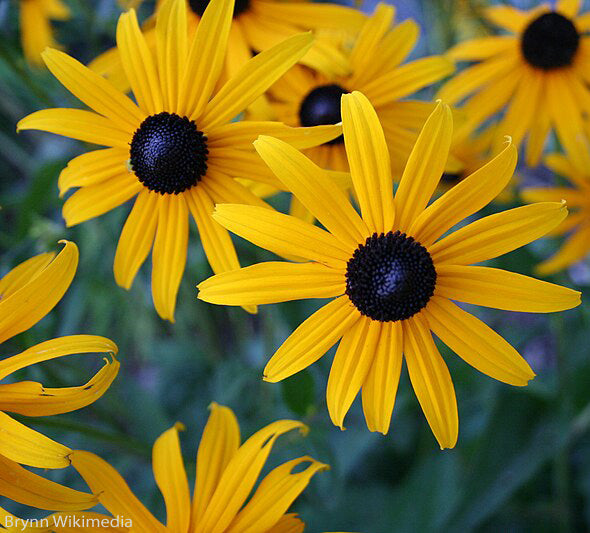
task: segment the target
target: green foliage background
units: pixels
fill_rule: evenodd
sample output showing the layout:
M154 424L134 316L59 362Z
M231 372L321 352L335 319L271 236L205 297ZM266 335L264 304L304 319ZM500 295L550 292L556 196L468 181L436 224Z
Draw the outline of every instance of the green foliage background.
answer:
M156 437L179 420L187 426L181 437L189 474L193 479L196 450L211 400L230 406L238 416L244 437L277 418L301 418L312 428L307 439L292 434L280 439L267 467L305 453L332 465L331 472L318 474L294 507L307 524L307 531L421 532L510 531L581 531L590 529L590 347L590 305L585 297L581 308L552 316L519 314L479 309L475 311L527 357L538 375L528 388L512 388L482 376L441 346L457 390L461 426L457 448L440 452L403 371L389 436L368 433L357 401L346 419L346 432L332 426L325 406L325 386L331 362L331 352L309 369L277 385L261 381L263 364L293 329L321 303L299 302L263 307L255 317L240 310L214 306L196 300L195 284L211 274L193 226L187 269L179 293L175 324L163 323L153 310L149 285L149 263L144 266L129 293L116 286L111 272L116 242L129 207L123 207L80 226L65 229L55 180L67 161L87 148L76 142L37 132L15 135L15 123L27 113L46 107L80 106L46 71L29 68L21 57L15 4L0 3L0 274L36 253L58 249L59 238L74 240L80 248L80 265L72 286L57 308L34 328L3 345L2 356L11 355L42 340L66 334L87 333L109 336L119 345L122 370L110 391L98 402L82 411L60 416L26 421L67 445L96 452L118 468L141 499L163 520L165 511L151 472L151 447ZM86 62L112 43L118 10L113 1L72 0L73 20L58 25L60 39L72 55ZM440 53L458 36L486 30L476 16L482 2L426 1L402 2L406 11L417 14L427 26L421 50ZM78 356L23 370L17 378L41 381L48 386L66 386L83 383L102 364L98 357ZM517 251L496 262L498 266L529 275L535 263L555 249L557 243L548 240ZM553 281L584 290L588 272L581 267ZM270 256L239 240L238 253L244 266ZM53 479L84 488L76 474L68 469L47 473ZM0 503L22 517L39 517L43 514L5 502ZM286 198L278 197L275 204L284 208Z

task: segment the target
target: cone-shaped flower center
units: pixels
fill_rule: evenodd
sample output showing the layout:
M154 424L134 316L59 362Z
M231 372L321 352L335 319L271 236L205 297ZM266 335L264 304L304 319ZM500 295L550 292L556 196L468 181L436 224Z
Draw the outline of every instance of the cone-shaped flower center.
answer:
M523 56L531 66L546 70L567 66L571 64L579 46L580 36L573 22L568 18L556 12L549 12L541 15L532 21L524 31L521 41L521 48Z
M356 249L352 257L348 262L346 276L347 284L346 293L352 302L362 314L372 319L384 322L408 319L425 307L434 292L436 281L436 273L433 262L426 248L404 233L397 231L384 234L374 234Z
M331 125L341 122L341 96L348 92L337 84L331 84L317 87L308 93L300 105L299 114L301 125L306 127L322 125ZM328 142L327 144L335 144L343 142L343 136L339 137Z
M186 117L181 117L173 113L162 112L145 119L136 131L130 144L130 161L132 169L137 177L148 189L163 194L177 194L195 186L206 173L207 169L207 156L208 152L206 138L202 132L198 130L195 123Z
M193 12L199 16L203 16L204 13L209 4L209 0L189 0L189 5ZM250 6L250 0L237 0L235 1L233 17L236 18L240 15L248 10Z

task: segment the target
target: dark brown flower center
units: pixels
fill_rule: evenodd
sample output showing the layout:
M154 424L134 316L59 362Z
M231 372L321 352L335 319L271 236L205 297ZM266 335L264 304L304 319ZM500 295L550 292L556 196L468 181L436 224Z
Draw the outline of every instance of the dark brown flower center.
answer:
M331 84L317 87L308 93L301 103L299 111L300 122L302 126L308 127L312 126L337 124L341 122L341 98L343 94L347 94L347 91L337 84ZM339 144L343 142L343 136L341 135L325 144Z
M204 13L209 4L209 0L189 0L190 7L194 13L202 17ZM250 0L237 0L235 1L233 17L236 18L249 9L250 5Z

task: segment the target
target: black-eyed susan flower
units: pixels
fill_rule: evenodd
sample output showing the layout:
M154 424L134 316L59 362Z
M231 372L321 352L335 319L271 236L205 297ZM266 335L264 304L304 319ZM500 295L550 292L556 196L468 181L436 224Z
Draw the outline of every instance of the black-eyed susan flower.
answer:
M153 448L153 470L155 479L165 501L167 518L165 525L158 521L136 497L119 473L106 462L94 454L83 451L74 451L70 456L73 465L99 499L100 503L115 517L119 516L124 527L131 523L130 533L184 532L189 533L212 532L241 532L298 533L304 530L304 524L296 515L287 512L292 503L306 487L313 475L329 467L308 456L304 456L286 462L270 471L254 489L263 467L277 438L294 429L304 432L308 429L300 422L289 420L276 421L257 432L241 444L240 430L234 413L228 408L212 403L210 418L205 427L197 453L196 479L192 500L179 442L179 424L164 432L156 441Z
M357 90L366 95L379 116L387 141L395 175L399 176L421 127L433 108L433 104L407 99L410 95L442 79L454 71L453 63L440 56L426 57L403 64L415 45L419 35L419 28L415 21L408 19L394 26L395 8L380 3L375 12L364 24L358 38L350 40L336 33L324 33L318 40L325 42L325 47L334 49L332 56L341 58L338 64L324 62L312 69L297 64L269 90L269 98L276 116L286 124L293 126L315 126L323 124L334 124L341 122L340 101L342 95ZM323 168L344 171L349 170L342 137L338 137L330 142L306 151L306 155Z
M326 231L294 217L250 206L217 205L215 218L229 230L275 253L308 258L304 263L266 262L212 277L198 285L201 300L224 305L264 304L306 298L335 298L301 324L270 359L264 371L264 379L275 383L309 366L340 340L327 384L327 404L333 423L343 428L344 418L360 388L368 429L388 433L403 356L417 397L441 448L453 447L457 440L458 418L453 382L433 340L431 331L468 363L489 376L510 384L524 386L535 374L515 349L483 322L454 303L461 302L515 311L550 312L576 307L581 300L578 292L511 272L473 264L500 256L541 236L564 220L567 211L562 202L545 202L513 209L479 219L443 237L449 229L490 202L508 184L518 156L512 143L487 164L428 205L443 173L452 137L451 109L439 103L425 124L412 151L394 198L387 146L379 121L367 98L356 92L342 98L343 133L354 188L363 216L359 216L343 192L310 159L280 140L262 136L255 142L257 151L285 185L324 226Z
M20 0L19 4L20 8L20 21L21 41L24 54L28 61L38 66L43 65L41 54L47 46L58 47L54 39L50 20L65 20L69 18L70 12L67 6L60 0Z
M497 145L502 143L502 135L509 133L518 147L527 135L526 158L528 164L533 165L539 162L547 136L553 130L567 151L581 164L590 164L587 141L584 135L582 116L590 110L590 91L586 85L590 80L588 73L590 40L585 34L590 28L590 16L586 14L578 16L580 0L558 0L553 10L547 3L526 12L506 5L489 7L485 12L488 20L511 34L478 38L458 44L449 51L449 56L455 60L476 62L445 84L439 93L440 98L452 105L467 98L464 108L469 118L464 127L474 128L499 111L505 111L498 128Z
M545 163L555 174L568 180L571 186L531 187L523 189L520 193L526 202L549 201L560 201L564 199L572 210L572 214L561 223L551 234L557 235L568 234L567 238L557 253L537 266L537 272L542 275L547 275L555 273L567 267L584 258L590 251L590 174L575 167L571 160L564 155L555 153L548 155L545 159Z
M91 507L96 500L91 495L70 490L45 480L22 468L20 464L41 468L64 468L70 464L68 457L71 450L21 423L6 413L13 413L30 417L46 416L70 412L86 406L100 398L109 387L118 372L119 364L114 357L118 349L110 339L94 335L70 335L46 341L31 347L20 353L0 361L0 379L9 381L0 385L0 494L22 503L45 509L73 510ZM44 317L60 300L72 281L78 264L78 251L75 243L63 241L65 245L60 254L46 253L35 256L15 267L0 280L0 343L30 328ZM20 370L44 361L83 353L110 353L113 357L85 385L65 388L51 388L34 381L15 381L13 375ZM38 494L42 488L44 496Z
M43 55L49 70L75 95L93 110L52 109L35 112L19 122L18 129L38 129L109 147L75 157L60 175L59 186L62 194L72 187L80 188L65 201L63 212L67 225L71 226L103 214L132 198L137 197L121 233L114 262L115 279L121 287L129 288L137 272L152 248L152 292L155 308L162 318L173 321L176 297L186 262L190 213L196 221L203 246L214 273L239 267L235 250L227 232L210 217L215 202L261 203L260 199L234 180L235 175L277 183L275 178L253 150L252 142L260 132L279 135L297 144L314 145L339 135L340 127L296 130L274 122L231 122L244 108L261 94L305 53L313 40L310 34L297 35L251 59L236 76L215 91L224 60L234 0L213 0L192 39L187 39L187 16L185 0L169 0L160 11L156 25L157 45L152 55L139 28L134 10L120 16L117 32L117 43L138 105L104 79L64 53L49 49Z

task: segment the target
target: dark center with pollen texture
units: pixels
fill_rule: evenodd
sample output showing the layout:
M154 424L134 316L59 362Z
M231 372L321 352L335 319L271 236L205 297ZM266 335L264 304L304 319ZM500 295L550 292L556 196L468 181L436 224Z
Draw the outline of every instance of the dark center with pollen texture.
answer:
M549 70L571 65L579 46L580 36L573 22L568 18L556 12L549 12L541 15L535 19L526 27L521 40L521 48L523 56L531 66L545 70Z
M426 248L404 233L398 231L385 234L374 234L356 249L352 257L348 262L346 276L346 293L361 314L378 321L387 322L408 319L425 307L434 292L436 281L436 273L432 259Z
M163 194L178 194L196 185L207 172L207 156L208 152L206 138L202 132L198 130L195 123L186 117L181 117L173 113L162 112L146 118L135 132L130 147L130 161L131 167L136 176L148 189Z
M308 127L322 125L329 125L336 124L341 122L341 96L348 92L337 84L331 84L317 87L308 93L301 103L299 111L300 122L302 126ZM343 142L343 137L342 135L325 144L337 144Z
M209 0L189 0L190 7L195 14L202 17L205 11L209 4ZM236 18L240 15L248 10L250 6L250 0L237 0L235 1L233 17Z

